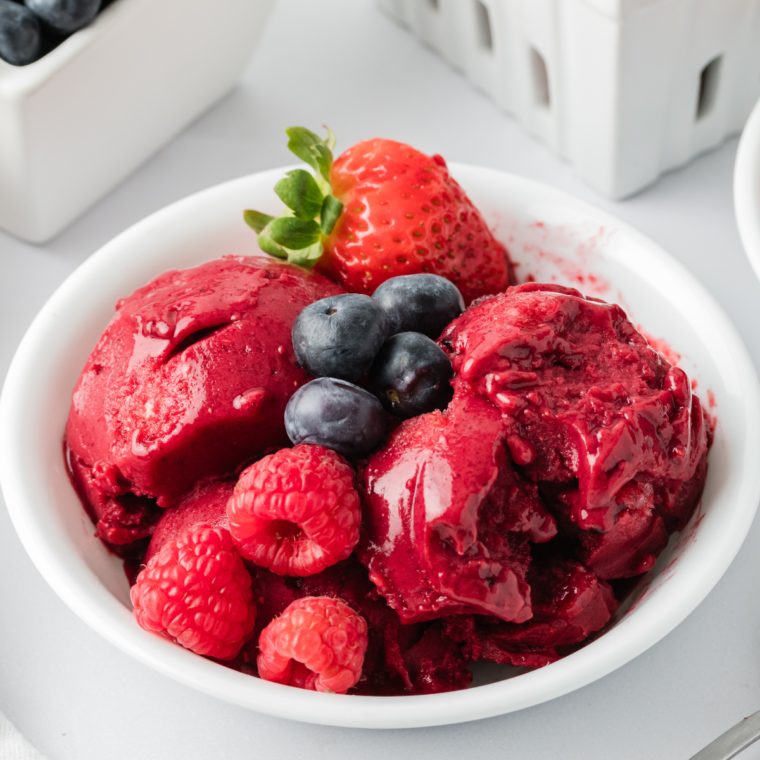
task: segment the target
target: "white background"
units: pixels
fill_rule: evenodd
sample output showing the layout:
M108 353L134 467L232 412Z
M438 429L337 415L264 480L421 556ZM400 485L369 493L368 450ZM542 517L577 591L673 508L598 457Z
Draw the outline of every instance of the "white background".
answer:
M49 589L22 549L4 509L0 511L0 709L49 759L240 758L334 759L499 757L526 760L685 760L727 728L760 707L760 533L756 522L736 560L713 592L685 622L647 653L600 681L570 695L518 713L474 723L439 728L396 731L368 731L318 727L265 717L218 701L172 682L126 656L85 626ZM370 0L280 0L240 88L181 135L53 242L37 248L0 233L0 372L3 376L26 328L48 297L75 267L116 234L148 214L191 193L232 178L292 162L283 129L299 123L315 130L325 122L338 134L338 151L366 137L388 137L456 161L498 168L553 185L599 205L642 230L688 266L729 313L758 365L760 358L760 286L744 256L734 220L731 182L737 143L735 139L626 202L609 203L582 184L569 167L528 136L430 51L381 13ZM760 758L760 745L742 754L742 759Z

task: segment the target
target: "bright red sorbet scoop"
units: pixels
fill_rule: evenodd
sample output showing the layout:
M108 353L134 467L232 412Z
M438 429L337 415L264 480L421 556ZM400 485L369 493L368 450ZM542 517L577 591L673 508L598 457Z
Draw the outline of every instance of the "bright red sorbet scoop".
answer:
M310 378L296 363L290 337L293 320L306 304L343 291L325 278L267 256L225 257L188 270L167 272L117 304L116 313L89 358L76 387L66 429L70 465L84 499L98 523L99 535L112 544L127 544L148 535L157 516L156 506L171 507L197 482L208 476L229 475L270 449L288 445L282 416L289 397Z

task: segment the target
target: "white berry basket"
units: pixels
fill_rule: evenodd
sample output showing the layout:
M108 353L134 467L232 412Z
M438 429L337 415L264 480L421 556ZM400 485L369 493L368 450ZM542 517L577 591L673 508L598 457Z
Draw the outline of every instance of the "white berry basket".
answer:
M602 194L614 198L627 197L655 181L664 172L683 165L698 154L713 148L742 128L760 94L760 0L379 0L379 4L468 77L472 84L490 96L501 109L514 115L522 125L575 167L580 176Z
M88 26L74 34L40 60L19 68L0 61L0 228L30 242L43 242L54 236L235 85L257 43L274 0L115 0Z

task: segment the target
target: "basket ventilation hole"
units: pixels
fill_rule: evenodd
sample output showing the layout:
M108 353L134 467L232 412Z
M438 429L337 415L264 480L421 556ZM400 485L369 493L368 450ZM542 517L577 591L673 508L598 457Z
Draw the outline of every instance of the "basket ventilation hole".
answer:
M491 51L493 47L493 41L491 23L488 9L481 0L474 0L476 25L477 30L478 42L481 48L485 50Z
M700 83L698 101L697 106L696 119L699 120L706 116L712 111L716 101L721 68L722 56L718 56L709 62L702 70L700 74Z
M550 108L550 91L548 73L546 63L543 57L535 48L531 48L531 65L533 77L534 95L536 104L545 108Z
M434 10L437 11L439 7L439 0L427 0L428 5Z

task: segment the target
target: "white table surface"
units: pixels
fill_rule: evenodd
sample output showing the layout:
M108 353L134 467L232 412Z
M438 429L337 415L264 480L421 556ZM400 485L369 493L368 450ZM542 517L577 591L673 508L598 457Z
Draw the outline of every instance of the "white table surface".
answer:
M537 760L684 760L744 716L760 709L760 526L756 521L740 553L716 588L690 617L660 643L624 667L582 690L525 711L470 724L402 731L365 731L311 726L263 716L215 700L173 682L128 657L87 627L52 592L25 554L4 510L0 510L0 708L48 759L243 758L333 759L498 757ZM760 286L743 254L732 210L732 173L737 144L735 138L632 199L619 203L607 202L584 185L569 167L526 134L431 52L382 14L370 0L280 0L240 88L187 130L54 241L38 248L0 233L0 373L4 374L24 331L46 299L73 269L113 236L151 212L190 193L244 174L291 163L282 128L299 123L314 129L327 122L338 135L340 150L361 139L380 136L407 142L428 153L439 152L450 160L494 167L547 183L594 202L642 230L687 265L721 304L737 326L757 365L760 361ZM759 745L742 754L742 759L760 758Z

